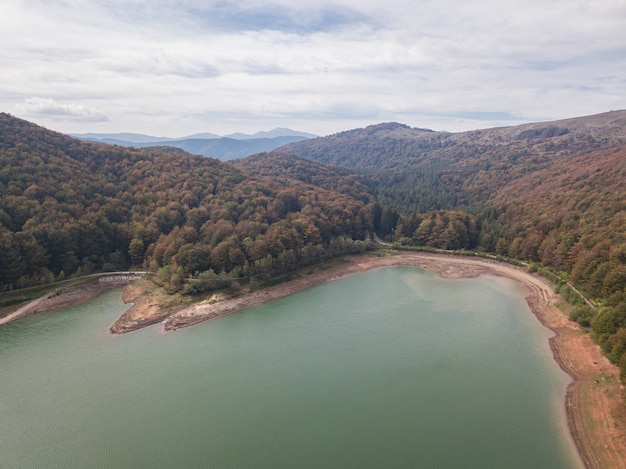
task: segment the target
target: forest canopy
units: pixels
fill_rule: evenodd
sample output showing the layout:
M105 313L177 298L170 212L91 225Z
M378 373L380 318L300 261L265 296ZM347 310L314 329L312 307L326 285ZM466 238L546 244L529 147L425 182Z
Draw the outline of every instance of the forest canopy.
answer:
M572 317L590 329L611 360L626 367L626 111L554 122L450 134L389 123L290 144L278 150L226 163L168 148L136 149L82 142L2 113L0 119L0 290L11 290L93 272L139 268L155 271L154 279L168 291L193 294L275 276L337 256L371 249L375 235L403 247L476 251L524 262L552 277L562 295L574 304ZM594 306L585 303L569 285L586 294Z
M13 289L97 271L122 270L132 266L161 271L160 276L170 289L181 288L181 278L198 276L203 272L234 276L270 274L317 262L341 254L365 249L371 226L367 196L362 194L361 199L294 180L280 180L251 176L229 165L210 158L185 154L178 151L148 151L82 142L1 113L0 118L0 249L0 289Z

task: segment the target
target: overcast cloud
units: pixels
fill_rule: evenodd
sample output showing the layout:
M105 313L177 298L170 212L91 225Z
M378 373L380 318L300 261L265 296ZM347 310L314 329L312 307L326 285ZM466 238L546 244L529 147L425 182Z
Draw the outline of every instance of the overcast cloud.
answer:
M396 121L419 127L455 131L579 116L626 108L626 2L622 0L384 0L300 0L236 0L3 0L0 4L0 110L63 132L137 132L163 136L180 136L201 132L224 133L266 130L281 126L323 135L385 121Z

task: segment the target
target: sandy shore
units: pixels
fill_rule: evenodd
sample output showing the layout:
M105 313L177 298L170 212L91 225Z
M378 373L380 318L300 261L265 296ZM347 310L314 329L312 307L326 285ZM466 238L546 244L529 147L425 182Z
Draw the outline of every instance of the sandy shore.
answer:
M472 278L481 275L494 275L509 278L524 285L529 293L526 299L531 309L544 326L554 331L555 336L550 339L550 346L557 362L573 379L567 390L565 404L569 427L585 467L601 469L626 467L626 407L623 400L624 391L619 379L619 370L604 357L596 344L556 306L558 299L553 287L547 280L510 265L477 258L419 253L403 253L384 257L366 256L351 257L343 264L331 269L303 276L294 280L236 298L226 299L219 297L189 306L178 306L162 309L160 298L145 294L146 283L130 285L125 288L123 298L126 303L135 303L110 327L113 333L124 333L162 321L166 330L173 330L216 318L261 304L321 284L377 268L402 265L421 267L439 273L446 278ZM46 311L48 305L45 299L35 305L38 312ZM68 303L57 297L55 305ZM85 301L78 294L73 301ZM91 291L88 296L98 293Z

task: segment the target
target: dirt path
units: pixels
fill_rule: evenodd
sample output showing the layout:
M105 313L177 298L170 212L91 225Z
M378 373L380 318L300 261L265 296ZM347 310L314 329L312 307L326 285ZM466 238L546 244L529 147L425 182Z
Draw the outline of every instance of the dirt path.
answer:
M105 277L103 281L97 281L76 285L62 286L48 292L42 296L25 304L20 306L14 311L0 319L0 325L14 321L23 317L85 303L95 298L107 290L123 287L133 280L132 277L107 274L95 274L88 277Z
M4 317L0 318L0 325L5 324L18 319L27 315L32 314L37 311L38 306L40 308L41 303L50 298L54 293L49 292L43 296L34 300L33 300L22 306L10 314Z

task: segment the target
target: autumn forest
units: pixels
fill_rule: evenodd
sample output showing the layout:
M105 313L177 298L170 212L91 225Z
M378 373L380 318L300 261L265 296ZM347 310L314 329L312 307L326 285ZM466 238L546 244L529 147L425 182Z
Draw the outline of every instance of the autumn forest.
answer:
M516 262L553 280L570 307L570 316L588 329L610 359L626 370L626 111L553 122L459 133L436 132L390 123L292 143L276 151L225 162L166 147L135 149L80 141L5 114L0 115L0 291L14 290L96 272L139 269L155 272L153 280L168 292L195 295L277 278L292 271L336 257L375 249L378 237L400 249L438 249L475 252ZM591 301L588 305L572 286Z

